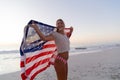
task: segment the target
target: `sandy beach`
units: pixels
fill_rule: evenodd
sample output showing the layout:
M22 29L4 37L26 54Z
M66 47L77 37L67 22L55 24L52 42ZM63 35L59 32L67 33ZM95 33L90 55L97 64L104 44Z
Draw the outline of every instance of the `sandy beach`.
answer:
M69 69L68 80L120 80L120 47L114 47L116 48L111 48L103 50L99 52L90 53L80 54L70 56L69 61ZM53 66L52 66L45 71L36 76L35 80L57 80L56 77L56 76ZM0 75L0 80L21 80L20 77L20 71L17 71L19 72L10 73L2 75Z

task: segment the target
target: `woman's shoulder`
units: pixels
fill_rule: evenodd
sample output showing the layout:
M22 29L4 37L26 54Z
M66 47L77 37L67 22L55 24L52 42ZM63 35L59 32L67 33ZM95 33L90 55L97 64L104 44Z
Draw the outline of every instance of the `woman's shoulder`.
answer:
M50 34L55 37L58 36L58 32L54 31Z
M53 30L52 34L58 34L58 32L54 31Z

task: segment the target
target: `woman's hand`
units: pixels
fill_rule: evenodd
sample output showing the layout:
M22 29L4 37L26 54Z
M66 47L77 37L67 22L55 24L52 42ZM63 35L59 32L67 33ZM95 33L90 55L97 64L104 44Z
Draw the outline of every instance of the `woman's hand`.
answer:
M32 21L32 24L33 26L36 25L34 21Z
M72 26L68 29L70 29L70 32L66 35L70 38L71 35L73 31L73 27Z
M71 25L70 30L71 34L73 31L73 27Z
M37 26L34 22L33 20L31 25L30 23L30 27L34 28L35 30L37 27Z

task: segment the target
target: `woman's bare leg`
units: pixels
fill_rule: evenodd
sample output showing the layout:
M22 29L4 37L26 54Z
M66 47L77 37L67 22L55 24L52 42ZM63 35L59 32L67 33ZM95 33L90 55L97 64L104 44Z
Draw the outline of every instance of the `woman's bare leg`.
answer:
M66 80L66 76L65 67L64 63L58 60L56 60L54 65L57 76L57 79L60 80Z
M65 66L66 78L66 80L67 80L68 72L68 63L66 63Z
M57 59L56 58L55 63L54 65L57 76L58 80L67 80L68 72L68 64L66 63L65 65L61 60ZM64 53L61 53L57 56L59 56L66 60L67 62L68 56L68 52Z

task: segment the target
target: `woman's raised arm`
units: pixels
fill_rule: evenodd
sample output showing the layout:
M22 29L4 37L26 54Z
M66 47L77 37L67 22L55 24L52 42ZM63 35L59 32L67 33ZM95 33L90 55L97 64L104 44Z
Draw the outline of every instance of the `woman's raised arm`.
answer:
M38 34L41 39L45 41L54 40L54 37L51 35L46 36L39 30L38 26L34 23L33 22L30 26L35 29L36 33Z
M69 37L71 36L73 31L73 27L70 27L70 33L66 36Z

